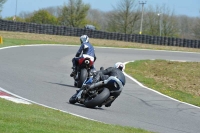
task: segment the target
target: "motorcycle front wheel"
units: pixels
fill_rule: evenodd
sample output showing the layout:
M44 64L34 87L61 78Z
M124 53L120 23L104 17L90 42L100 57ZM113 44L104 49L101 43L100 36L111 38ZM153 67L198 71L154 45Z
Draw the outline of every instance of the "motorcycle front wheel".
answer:
M74 94L69 100L70 105L71 104L75 104L77 102L76 98L76 94Z

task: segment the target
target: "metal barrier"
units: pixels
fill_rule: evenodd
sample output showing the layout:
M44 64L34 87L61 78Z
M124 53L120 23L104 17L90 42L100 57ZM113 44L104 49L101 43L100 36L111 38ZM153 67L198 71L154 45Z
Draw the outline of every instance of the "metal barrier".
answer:
M6 31L23 32L33 33L42 34L58 35L69 36L78 36L78 37L84 34L86 34L91 38L103 39L114 40L129 42L133 42L149 44L161 45L172 46L186 47L193 48L200 48L200 40L180 39L181 38L166 37L154 36L137 34L133 34L115 33L107 32L95 30L90 30L82 28L67 27L63 26L58 26L46 24L41 24L29 23L12 21L4 20L0 19L0 30Z

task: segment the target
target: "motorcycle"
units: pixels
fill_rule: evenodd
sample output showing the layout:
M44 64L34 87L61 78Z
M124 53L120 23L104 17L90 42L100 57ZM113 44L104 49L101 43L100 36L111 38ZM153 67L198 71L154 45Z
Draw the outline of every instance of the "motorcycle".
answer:
M89 59L91 58L81 58L78 60L77 71L76 75L74 75L74 86L80 88L81 88L81 87L83 83L87 78L88 77L89 77L92 71L95 71L95 69L91 69L91 66L95 63Z
M101 107L114 100L116 98L111 94L121 92L123 85L121 81L117 78L113 76L111 76L107 79L103 81L100 81L90 86L89 91L85 91L87 90L83 87L87 85L87 84L91 84L93 80L93 78L91 75L83 84L81 89L76 91L78 92L72 96L69 100L69 103L74 104L78 102L79 103L84 105L89 108L95 108L96 106Z

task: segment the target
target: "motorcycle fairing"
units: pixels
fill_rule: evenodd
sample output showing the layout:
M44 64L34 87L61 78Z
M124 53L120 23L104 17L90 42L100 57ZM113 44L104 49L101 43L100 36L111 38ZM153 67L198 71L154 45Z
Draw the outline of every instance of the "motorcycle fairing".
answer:
M93 82L93 78L91 77L87 80L86 80L84 84L91 84Z
M83 57L78 60L78 65L82 65L84 62L89 61L89 66L91 67L92 66L94 62L89 59L91 58L83 58Z
M109 90L110 89L111 92L121 91L123 87L123 85L121 81L117 78L113 76L111 76L106 80L104 80L105 85L106 83L106 88L107 86Z

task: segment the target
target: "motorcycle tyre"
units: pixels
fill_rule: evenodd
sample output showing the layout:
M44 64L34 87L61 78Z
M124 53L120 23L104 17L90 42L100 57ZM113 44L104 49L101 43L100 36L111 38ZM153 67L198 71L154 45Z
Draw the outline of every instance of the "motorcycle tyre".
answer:
M81 69L80 78L77 84L78 89L79 88L81 88L83 83L87 78L88 74L87 70L84 68Z
M74 86L77 87L77 83L78 82L74 81Z
M108 88L104 88L102 92L98 95L92 99L89 98L89 97L85 99L84 104L85 106L89 108L93 108L101 104L110 96L110 92Z
M73 96L77 94L74 94L69 100L70 105L71 104L75 104L77 102L76 97Z

